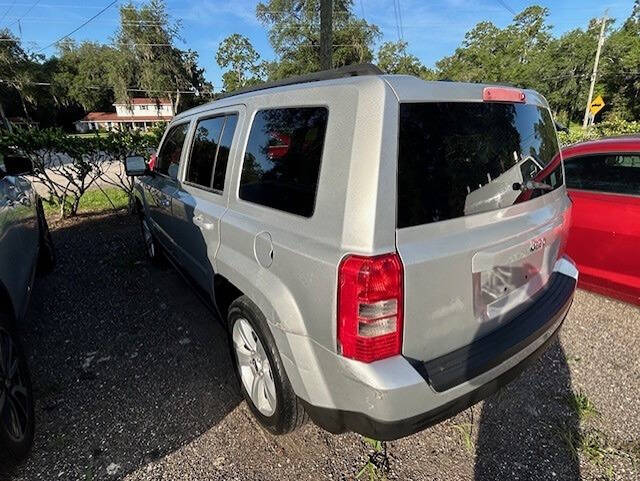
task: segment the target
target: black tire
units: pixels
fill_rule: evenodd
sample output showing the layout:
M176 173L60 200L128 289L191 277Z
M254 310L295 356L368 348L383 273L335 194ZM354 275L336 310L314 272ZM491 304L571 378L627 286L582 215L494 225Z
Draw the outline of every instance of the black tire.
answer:
M152 231L146 217L142 211L139 215L140 221L142 239L146 257L154 264L161 264L162 256L161 248Z
M308 417L301 402L294 392L287 376L275 342L267 323L266 319L258 307L246 296L241 296L230 304L228 315L228 323L231 342L232 358L242 394L254 416L265 429L274 434L285 434L293 431L307 422ZM264 415L255 405L245 387L240 373L238 355L233 338L233 329L236 322L241 319L247 320L253 329L263 346L269 362L276 394L276 404L274 413L269 416Z
M39 251L38 266L40 270L47 273L52 271L56 264L56 253L54 244L52 240L51 234L44 212L41 200L38 199L37 210L39 233Z
M20 343L10 330L7 322L0 318L0 356L4 356L0 362L0 452L5 451L15 461L20 461L27 456L33 443L35 425L33 401L33 393L29 371L24 352ZM12 360L16 362L17 368L12 376L8 374L7 359L10 352ZM10 420L17 420L17 424L13 424ZM10 361L10 366L15 364Z

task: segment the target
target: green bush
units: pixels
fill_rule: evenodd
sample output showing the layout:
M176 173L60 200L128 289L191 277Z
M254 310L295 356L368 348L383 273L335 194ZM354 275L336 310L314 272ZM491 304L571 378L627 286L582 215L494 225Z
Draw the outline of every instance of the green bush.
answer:
M89 188L95 185L102 189L99 184L107 184L122 189L131 201L133 193L133 181L124 173L124 161L127 156L134 155L146 156L157 147L162 132L159 128L148 134L133 130L127 131L112 131L92 136L82 136L69 135L56 128L46 129L18 129L11 133L3 131L0 137L0 151L18 150L30 158L34 169L33 176L48 189L48 203L59 206L61 216L72 216L76 215L82 197Z
M596 139L604 137L631 134L640 134L640 121L635 121L631 122L618 119L610 119L590 126L586 129L579 128L571 129L569 133L561 132L558 133L560 143L564 146L583 141Z

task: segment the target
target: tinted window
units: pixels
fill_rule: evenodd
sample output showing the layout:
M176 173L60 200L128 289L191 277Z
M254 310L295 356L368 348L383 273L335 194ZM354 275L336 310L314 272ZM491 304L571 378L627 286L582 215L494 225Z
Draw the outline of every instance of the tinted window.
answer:
M398 227L414 226L503 208L544 194L562 185L562 169L554 125L548 110L533 105L500 103L422 103L402 104L400 108L397 221Z
M220 142L215 167L213 182L213 188L219 191L223 191L225 177L231 144L235 130L238 116L234 114L226 117L226 121Z
M187 181L206 187L211 187L212 174L218 148L219 141L226 118L222 116L203 120L198 122L195 133L186 178Z
M178 171L181 154L189 124L183 123L171 128L167 134L159 152L157 158L157 165L155 169L159 173L176 178Z
M239 195L242 199L299 215L310 217L314 211L315 198L328 115L327 109L322 107L290 108L259 111L256 115L250 133L243 165Z
M566 181L567 187L577 189L625 194L640 195L640 154L605 154L571 158L565 161Z

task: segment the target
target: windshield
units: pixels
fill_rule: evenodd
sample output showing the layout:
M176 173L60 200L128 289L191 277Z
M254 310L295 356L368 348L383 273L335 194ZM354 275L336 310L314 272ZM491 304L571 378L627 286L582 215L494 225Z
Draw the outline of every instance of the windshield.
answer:
M563 185L562 170L554 123L548 110L535 105L504 103L445 102L441 103L404 103L400 108L397 223L399 227L419 225L499 209L543 195Z

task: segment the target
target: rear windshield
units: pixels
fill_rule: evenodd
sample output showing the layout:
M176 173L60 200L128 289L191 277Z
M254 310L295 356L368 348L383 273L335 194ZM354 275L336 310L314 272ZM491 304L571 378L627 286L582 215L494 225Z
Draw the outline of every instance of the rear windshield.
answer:
M547 109L535 105L500 103L471 103L450 102L446 103L404 103L400 107L397 223L399 228L430 223L499 209L543 195L561 186L563 182L562 169L554 124Z

